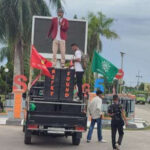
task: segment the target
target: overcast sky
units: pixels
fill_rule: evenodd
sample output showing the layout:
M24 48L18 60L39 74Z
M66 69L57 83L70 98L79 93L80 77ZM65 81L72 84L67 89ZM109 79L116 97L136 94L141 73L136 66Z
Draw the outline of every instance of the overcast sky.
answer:
M124 58L124 70L125 74L124 79L127 85L135 85L137 82L136 74L137 75L139 71L143 78L139 81L146 82L150 82L150 0L66 0L64 5L65 9L65 17L72 18L76 13L78 17L86 17L89 12L95 12L102 11L107 17L111 17L115 19L115 21L111 28L113 30L120 36L120 39L114 40L108 40L103 37L103 45L102 56L111 61L115 65L120 69L121 60L120 51L127 53ZM57 15L54 12L53 15Z
M124 58L124 70L125 74L124 79L127 85L136 85L137 81L136 75L138 74L138 70L143 77L140 81L145 82L150 82L150 0L64 0L65 13L65 17L72 19L75 13L79 17L87 17L88 12L95 12L102 11L107 17L111 17L115 19L115 21L111 28L113 30L119 35L120 39L114 40L108 40L102 37L103 45L102 56L103 56L110 61L120 69L121 60L120 51L127 53ZM56 14L53 10L52 15L55 16Z

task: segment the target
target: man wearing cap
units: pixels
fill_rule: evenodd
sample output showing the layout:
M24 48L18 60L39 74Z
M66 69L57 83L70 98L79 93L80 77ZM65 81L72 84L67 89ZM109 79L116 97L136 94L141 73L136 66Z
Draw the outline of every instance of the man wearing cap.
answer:
M50 37L50 35L53 41L52 45L53 55L53 67L55 67L57 62L57 57L56 57L58 49L59 48L60 48L61 56L61 67L63 68L65 64L65 56L66 46L67 32L69 24L68 25L68 20L65 18L63 18L64 13L63 9L59 8L57 11L57 13L58 17L54 17L52 20L52 22L48 33L48 37Z
M125 122L126 126L128 124L125 114L125 112L122 106L119 102L119 98L118 95L113 95L113 104L108 107L108 113L111 117L112 118L111 123L111 130L112 136L111 134L112 140L112 144L113 150L120 150L120 148L123 138L124 133L123 128ZM117 130L119 134L118 140L116 143L116 136Z

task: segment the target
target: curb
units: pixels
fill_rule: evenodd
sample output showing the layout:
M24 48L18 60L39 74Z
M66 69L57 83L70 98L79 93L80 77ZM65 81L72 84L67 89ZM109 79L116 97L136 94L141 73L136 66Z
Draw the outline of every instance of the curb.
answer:
M24 119L20 119L8 118L0 118L0 125L7 125L18 126L22 126L23 125Z
M150 124L148 122L144 121L141 119L136 120L135 118L134 122L129 122L128 126L124 128L129 129L143 129L149 126ZM24 119L20 119L8 118L0 118L0 125L7 125L18 126L22 126L24 122ZM111 121L107 121L107 122L103 120L102 125L104 128L108 128L109 127L110 129L111 125ZM90 126L90 123L92 122L88 121L87 124L87 128L91 127ZM96 123L94 128L98 128L97 127Z

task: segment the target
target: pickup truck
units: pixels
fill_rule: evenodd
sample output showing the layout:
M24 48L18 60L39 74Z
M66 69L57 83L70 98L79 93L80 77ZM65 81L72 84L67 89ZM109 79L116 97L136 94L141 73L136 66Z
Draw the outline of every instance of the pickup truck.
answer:
M146 98L144 94L137 94L136 97L136 104L141 103L141 104L145 104L146 102Z
M73 94L75 79L74 74L75 76L75 71L72 69L58 69L50 68L49 70L52 75L52 78L45 77L45 81L37 81L31 88L29 94L29 99L24 126L23 131L24 129L24 143L27 144L31 144L31 139L33 135L38 135L61 136L72 136L72 144L75 145L79 145L82 137L82 133L86 131L87 127L87 116L85 110L86 106L85 105L84 100L80 101L75 101L74 98Z

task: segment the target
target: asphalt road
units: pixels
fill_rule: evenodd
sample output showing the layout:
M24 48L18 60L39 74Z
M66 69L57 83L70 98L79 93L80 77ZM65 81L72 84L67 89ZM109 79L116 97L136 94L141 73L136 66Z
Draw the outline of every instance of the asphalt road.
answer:
M54 149L59 150L59 149L64 150L71 150L69 149L76 150L92 150L90 149L97 150L112 150L111 143L111 134L110 130L103 130L103 136L107 141L107 143L100 143L97 141L97 137L96 130L94 132L93 137L91 143L86 143L86 137L87 133L84 133L83 136L80 146L73 146L71 141L71 137L66 138L62 137L62 138L42 137L34 136L32 139L32 144L30 145L25 145L24 142L24 134L22 131L22 127L14 126L0 126L0 150L56 150ZM125 131L125 134L121 150L149 150L150 148L150 130L141 130L139 131ZM139 118L143 118L143 120L147 120L150 124L150 104L145 104L147 105L136 105L135 112L135 117Z
M30 145L25 145L24 142L24 134L22 131L22 127L12 126L0 126L0 150L56 150L71 150L69 149L76 150L92 150L90 149L97 150L110 150L112 149L111 145L111 141L110 134L111 136L110 130L103 130L103 135L104 137L107 141L107 143L101 143L97 142L97 138L96 131L94 131L93 138L91 142L92 143L86 143L86 133L83 134L83 138L81 142L80 146L73 146L71 143L71 137L65 138L64 137L60 138L42 137L34 136L32 139L32 144ZM123 140L122 149L120 150L149 150L150 146L150 132L149 130L147 131L125 131L124 142Z
M135 111L135 117L137 118L141 118L146 121L149 122L150 125L150 104L146 104L144 105L140 104L136 104Z

